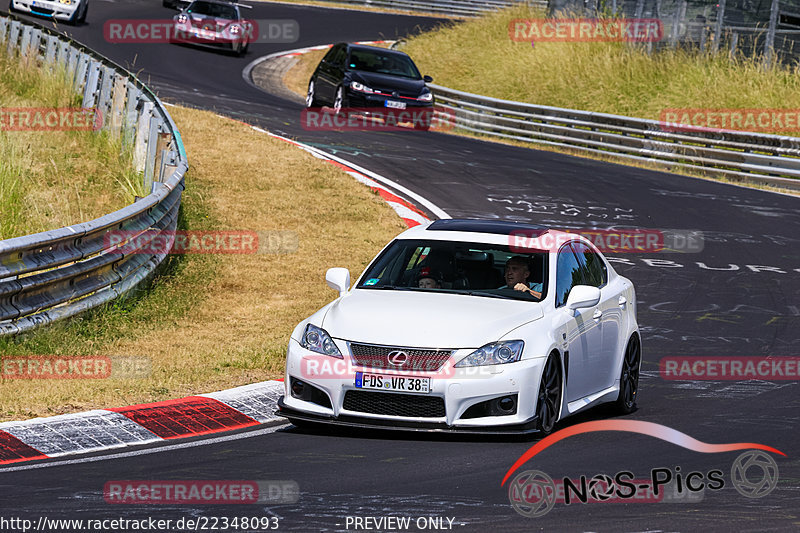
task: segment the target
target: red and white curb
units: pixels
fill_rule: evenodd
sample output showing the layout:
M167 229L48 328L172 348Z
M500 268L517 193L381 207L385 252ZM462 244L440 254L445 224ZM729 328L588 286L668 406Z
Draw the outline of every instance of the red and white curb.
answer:
M284 423L285 419L275 414L278 399L284 390L284 383L277 381L269 381L218 392L159 402L33 419L25 421L0 423L0 465L26 461L89 453L168 440L193 437L234 430L259 425L275 425Z

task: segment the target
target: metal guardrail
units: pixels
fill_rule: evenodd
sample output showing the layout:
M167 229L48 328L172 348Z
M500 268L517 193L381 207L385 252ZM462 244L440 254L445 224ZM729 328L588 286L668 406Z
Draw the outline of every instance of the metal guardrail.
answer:
M669 169L694 170L710 176L728 178L732 180L800 190L800 138L745 132L666 132L659 121L553 107L497 99L464 92L429 83L435 95L437 106L447 110L436 115L445 124L464 130L494 137L570 148L580 152L604 155L658 165Z
M141 175L149 194L123 209L91 221L45 232L0 241L0 336L16 334L93 308L127 293L156 269L167 253L149 253L140 248L161 232L173 232L176 228L185 173L188 168L187 157L177 127L159 99L133 74L98 54L39 25L18 20L12 16L0 15L0 52L37 61L46 69L63 69L77 91L83 93L83 108L97 108L103 117L103 129L121 138L123 145L132 149L134 167ZM111 232L123 232L127 236L141 236L134 244L123 242L113 246L108 236Z
M427 1L409 0L321 0L319 1L368 7L378 7L409 11L417 11L429 13L438 13L451 16L471 17L480 15L484 13L508 7L522 2L522 0L431 0ZM535 5L543 8L547 8L547 0L526 0L528 4Z

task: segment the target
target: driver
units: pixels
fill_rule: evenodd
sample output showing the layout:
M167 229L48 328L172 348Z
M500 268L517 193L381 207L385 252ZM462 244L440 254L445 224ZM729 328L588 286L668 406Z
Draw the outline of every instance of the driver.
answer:
M541 300L542 283L529 282L530 272L530 267L527 259L521 256L513 256L506 261L504 277L507 284L498 288L503 289L511 289L528 293Z
M434 289L441 289L441 277L438 272L428 267L423 267L420 272L419 276L417 278L417 283L419 288Z

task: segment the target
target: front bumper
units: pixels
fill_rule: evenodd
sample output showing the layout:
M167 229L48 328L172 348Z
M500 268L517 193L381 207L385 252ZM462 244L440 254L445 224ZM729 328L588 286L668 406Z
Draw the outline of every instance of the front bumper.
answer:
M71 21L80 5L78 2L68 5L58 2L54 2L42 0L14 0L12 6L19 11L63 21Z
M430 377L430 392L426 394L404 392L371 390L356 387L355 372L382 374L386 370L358 367L347 351L347 343L336 340L345 359L338 359L314 353L301 347L293 338L289 343L285 381L285 393L280 402L277 414L292 419L359 427L375 427L424 431L488 433L531 433L536 429L536 402L545 356L503 365L467 368L455 368L448 363L439 372L401 372L394 375L414 377ZM483 408L504 397L512 397L515 401L515 410L511 415ZM312 395L300 397L293 394L291 384L298 379L315 390ZM457 350L451 359L453 364L473 350ZM319 373L320 361L330 363L332 371ZM401 409L393 409L399 404L403 404Z
M384 94L372 94L356 91L348 87L346 90L346 96L349 107L358 108L375 108L392 109L385 106L387 100L406 104L406 109L416 109L433 108L434 101L425 102L414 98L396 97Z

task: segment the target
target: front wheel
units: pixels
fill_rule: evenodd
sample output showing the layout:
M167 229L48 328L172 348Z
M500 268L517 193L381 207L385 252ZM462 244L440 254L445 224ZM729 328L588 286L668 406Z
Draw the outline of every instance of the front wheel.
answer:
M334 114L338 114L342 112L343 107L345 107L344 90L342 86L339 86L336 91L336 93L333 105Z
M616 402L616 410L622 414L629 414L636 410L636 404L641 361L641 347L638 335L633 335L630 340L626 348L620 376L620 389L618 398Z
M313 108L318 106L318 103L316 99L315 92L315 84L312 79L309 83L306 99L306 108Z
M18 11L14 6L14 0L10 0L9 3L8 11L11 13L17 13Z
M544 368L538 392L536 411L537 419L537 428L541 436L546 436L552 432L559 417L561 404L562 390L561 368L558 356L554 353L549 356Z

